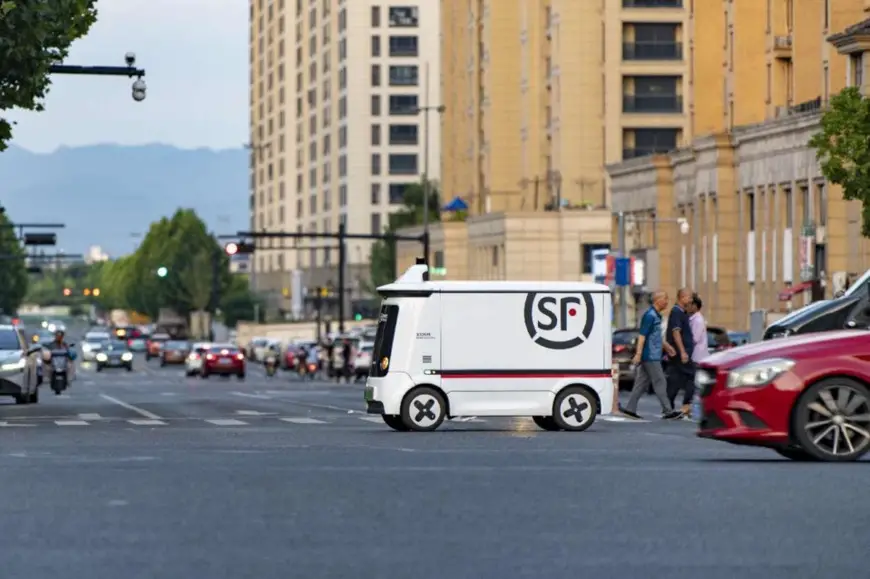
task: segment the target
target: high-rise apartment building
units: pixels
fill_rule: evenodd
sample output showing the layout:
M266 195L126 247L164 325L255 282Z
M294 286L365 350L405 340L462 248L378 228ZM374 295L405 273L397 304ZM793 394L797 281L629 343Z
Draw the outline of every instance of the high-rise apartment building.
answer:
M424 154L428 149L428 168L431 179L440 177L440 123L433 117L429 135L424 134L424 107L440 105L440 3L420 0L385 2L374 0L250 0L251 163L250 206L252 229L291 232L336 232L342 222L349 233L381 233L388 223L388 215L400 205L405 186L419 181L427 165ZM256 290L287 298L293 270L301 270L305 288L338 283L336 242L331 239L287 241L265 241L252 258L252 277ZM371 241L349 241L347 282L351 299L367 277Z
M823 280L827 298L843 287L848 274L863 272L870 264L870 244L860 236L860 205L843 199L841 189L825 181L808 141L819 129L819 122L830 96L849 86L864 86L865 55L870 4L864 0L696 0L691 3L689 48L693 99L689 107L695 140L666 154L609 165L614 212L624 214L626 250L646 266L647 278L637 286L630 312L645 307L646 291L660 286L672 292L683 285L697 289L705 299L705 314L710 323L737 330L749 328L749 311L784 312L809 302L813 280ZM686 220L688 230L676 226L677 220ZM614 228L614 244L618 243L621 232Z
M447 106L443 130L443 184L445 192L465 198L471 216L463 227L451 221L440 226L433 235L439 267L449 275L489 278L575 278L592 273L592 252L610 245L610 222L606 164L670 150L688 141L691 135L689 60L684 40L689 26L689 11L680 0L610 0L603 2L536 0L509 2L493 0L444 0L443 5L443 97ZM400 257L400 267L412 261L414 248L406 243L407 254Z

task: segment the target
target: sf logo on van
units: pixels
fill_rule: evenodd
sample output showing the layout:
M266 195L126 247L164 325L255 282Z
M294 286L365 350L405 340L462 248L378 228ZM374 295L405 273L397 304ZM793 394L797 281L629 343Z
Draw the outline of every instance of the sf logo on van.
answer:
M595 311L591 294L582 293L555 296L535 293L527 294L524 309L524 319L527 332L534 342L545 348L555 350L567 350L583 344L591 334L595 319Z

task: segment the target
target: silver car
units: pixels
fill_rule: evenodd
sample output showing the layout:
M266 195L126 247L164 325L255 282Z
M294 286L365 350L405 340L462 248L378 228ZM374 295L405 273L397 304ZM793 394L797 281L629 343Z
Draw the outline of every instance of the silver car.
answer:
M28 344L23 333L13 325L0 325L0 396L12 396L18 404L38 403L39 398L37 361L43 349L41 344L32 345Z
M108 332L100 331L90 331L85 336L81 345L82 361L95 361L98 355L110 340L110 336Z

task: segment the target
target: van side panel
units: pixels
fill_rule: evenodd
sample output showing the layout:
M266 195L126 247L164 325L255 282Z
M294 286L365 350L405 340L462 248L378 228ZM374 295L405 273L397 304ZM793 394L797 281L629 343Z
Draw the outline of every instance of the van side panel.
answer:
M567 384L584 384L598 392L604 410L608 412L612 401L612 382L610 376L610 350L611 314L609 295L604 293L533 292L444 293L441 300L442 336L442 387L448 395L452 415L501 416L551 415L555 395Z

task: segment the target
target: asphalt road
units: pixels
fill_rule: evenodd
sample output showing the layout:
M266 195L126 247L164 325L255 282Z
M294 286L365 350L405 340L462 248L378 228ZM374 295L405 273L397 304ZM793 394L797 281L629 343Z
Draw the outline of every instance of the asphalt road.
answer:
M868 464L836 465L790 463L767 451L727 446L694 438L689 422L598 422L586 433L545 433L526 420L500 419L448 423L436 433L396 433L362 413L362 385L296 382L283 373L269 380L254 366L246 380L184 378L179 368L162 368L139 359L135 370L98 373L83 367L68 395L57 397L45 389L40 405L0 404L1 574L2 579L213 579L374 578L457 579L576 577L647 579L864 577L870 564L866 541L870 514L861 476ZM647 399L641 409L653 416L654 404Z

